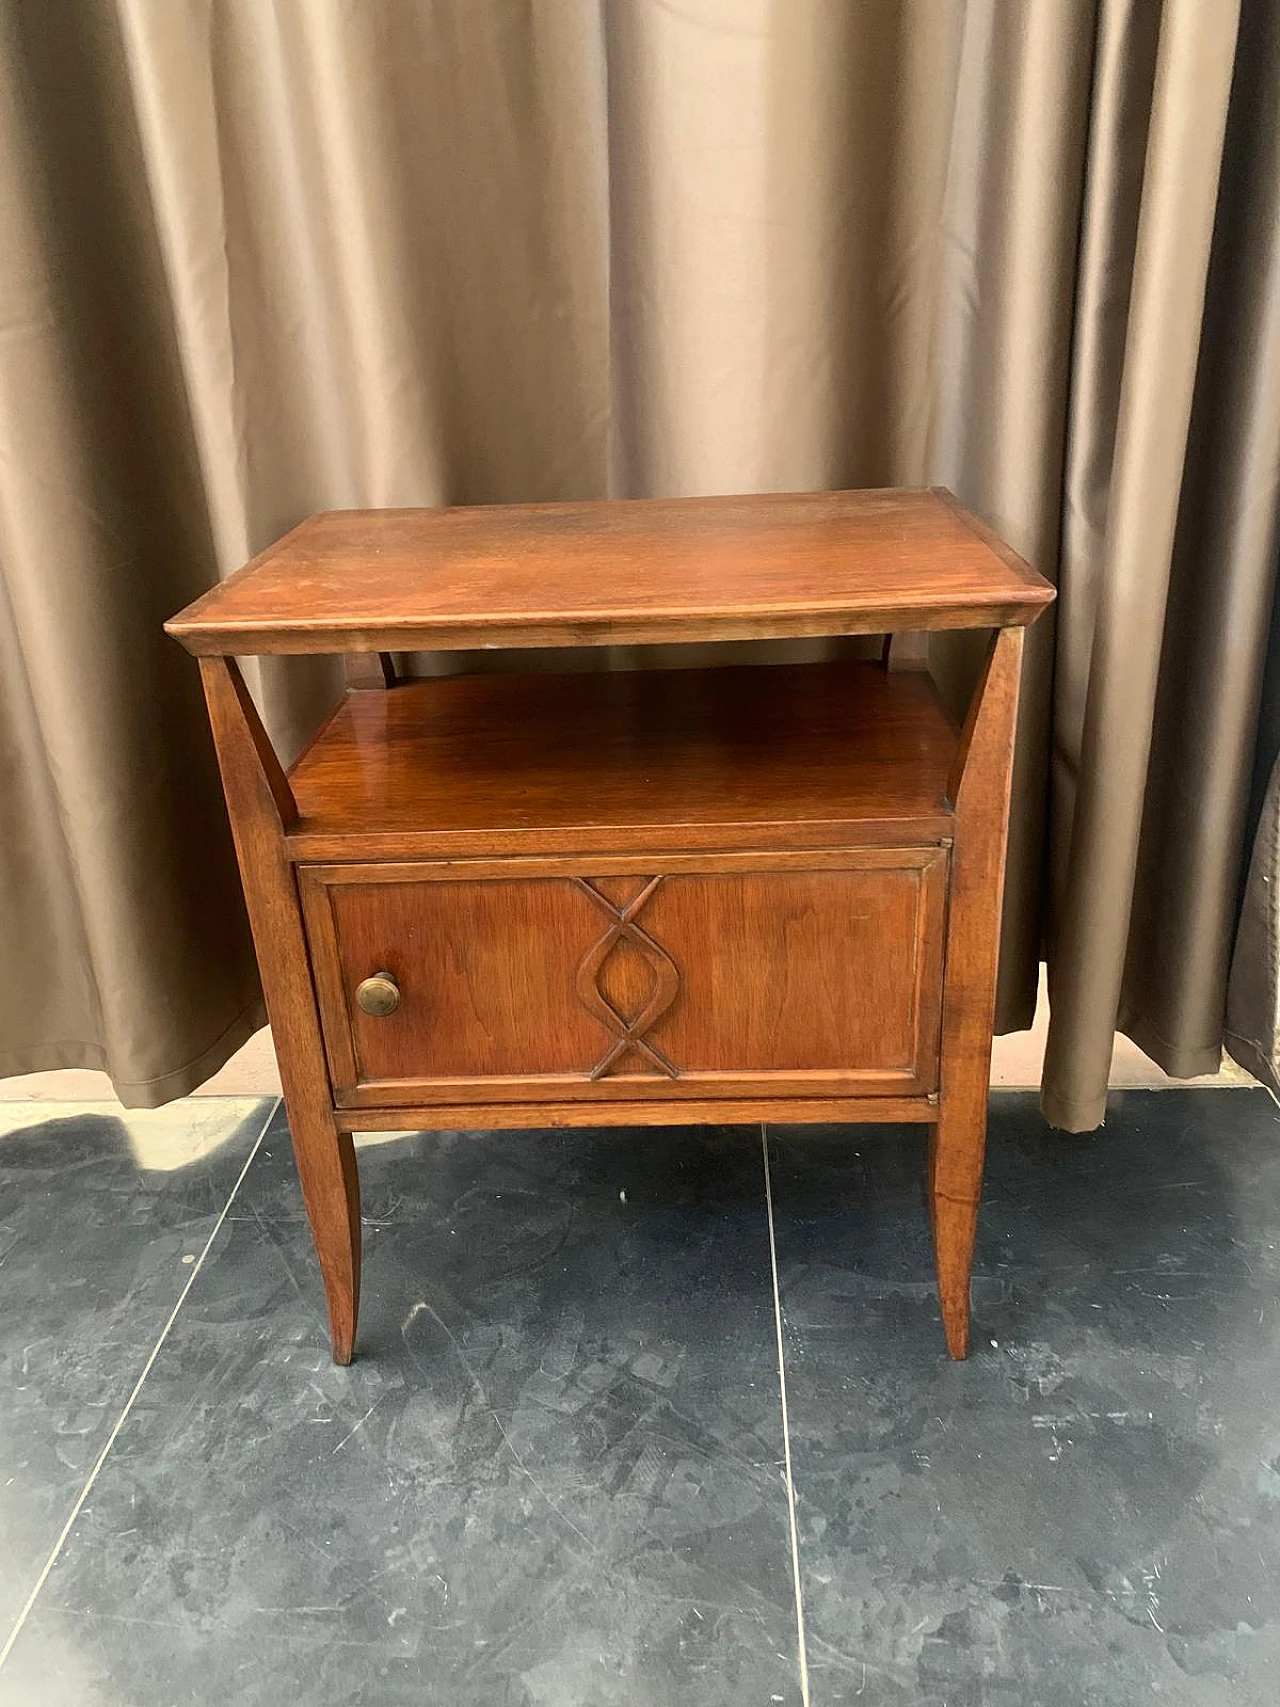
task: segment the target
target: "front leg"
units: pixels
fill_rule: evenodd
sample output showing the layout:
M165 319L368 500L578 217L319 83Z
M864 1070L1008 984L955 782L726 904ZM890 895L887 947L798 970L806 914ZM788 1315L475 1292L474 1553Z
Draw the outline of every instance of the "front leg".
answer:
M953 1359L964 1360L969 1351L971 1273L980 1199L985 1143L987 1087L985 1073L980 1085L973 1086L968 1096L958 1096L940 1108L938 1121L930 1127L928 1155L928 1195L942 1318L948 1351Z
M348 1364L352 1356L358 1303L361 1254L359 1191L354 1147L350 1133L338 1130L332 1109L330 1081L318 1017L295 874L286 845L286 831L297 815L290 785L265 732L235 661L224 657L202 657L201 670L283 1088L303 1195L324 1280L334 1362Z
M949 790L955 809L944 985L938 1116L930 1135L928 1185L943 1322L949 1351L958 1360L968 1355L970 1279L984 1159L1001 909L1013 749L1023 638L1022 629L1005 629L996 633L962 733Z
M294 1112L285 1101L304 1202L322 1274L328 1311L333 1361L341 1366L351 1363L358 1315L362 1246L359 1182L352 1134L338 1129L331 1113L311 1106Z

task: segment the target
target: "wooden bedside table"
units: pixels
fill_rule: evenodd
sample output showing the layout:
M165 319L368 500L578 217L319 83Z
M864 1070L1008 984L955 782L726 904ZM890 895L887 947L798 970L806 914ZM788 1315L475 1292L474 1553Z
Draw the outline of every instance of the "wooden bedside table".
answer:
M200 661L304 1194L324 1279L335 1361L350 1361L356 1328L362 1246L354 1130L779 1121L921 1122L931 1126L928 1181L945 1337L954 1358L967 1355L970 1269L981 1183L1001 892L1022 630L1054 596L1052 588L944 491L888 491L321 514L307 521L166 625ZM391 651L545 647L839 635L971 627L996 630L963 730L952 724L925 670L856 662L601 674L476 676L396 682ZM277 760L234 660L236 654L345 653L347 694L289 772Z

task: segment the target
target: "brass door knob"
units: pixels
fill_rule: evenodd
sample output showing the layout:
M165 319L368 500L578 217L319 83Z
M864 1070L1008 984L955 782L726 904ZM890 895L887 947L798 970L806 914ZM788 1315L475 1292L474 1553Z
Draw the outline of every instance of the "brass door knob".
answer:
M393 976L385 971L376 973L362 981L356 988L355 995L357 1004L364 1013L376 1017L384 1017L393 1013L400 1003L400 991Z

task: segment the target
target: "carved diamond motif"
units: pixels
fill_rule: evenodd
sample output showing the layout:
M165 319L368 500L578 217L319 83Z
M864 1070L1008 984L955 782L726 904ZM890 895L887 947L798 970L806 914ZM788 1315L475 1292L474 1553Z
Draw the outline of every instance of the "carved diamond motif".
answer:
M615 1040L588 1074L592 1081L603 1078L620 1058L634 1050L666 1078L677 1079L680 1073L660 1048L644 1035L669 1008L680 990L680 969L665 949L636 923L637 917L663 880L659 875L647 881L633 900L619 906L586 879L573 880L610 921L607 931L587 953L577 969L576 988L581 1002ZM607 959L624 943L638 952L653 976L652 989L638 1012L628 1018L607 996L600 981Z

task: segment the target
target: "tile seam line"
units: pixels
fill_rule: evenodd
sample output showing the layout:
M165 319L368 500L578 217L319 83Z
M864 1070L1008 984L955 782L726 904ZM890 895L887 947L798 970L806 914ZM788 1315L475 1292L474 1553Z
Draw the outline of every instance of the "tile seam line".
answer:
M82 1488L0 1652L0 1670L4 1667L54 1566L61 1554L114 1445L126 1422L220 1231L281 1103L281 1097L272 1100L260 1131L221 1211L120 1413L96 1459Z
M811 1701L808 1676L807 1645L803 1605L795 1492L792 1468L790 1423L785 1364L783 1327L778 1272L771 1177L766 1124L761 1122L760 1132L773 1298L781 1415L784 1451L784 1471L788 1510L789 1537L797 1633L799 1677L802 1707L810 1707Z

